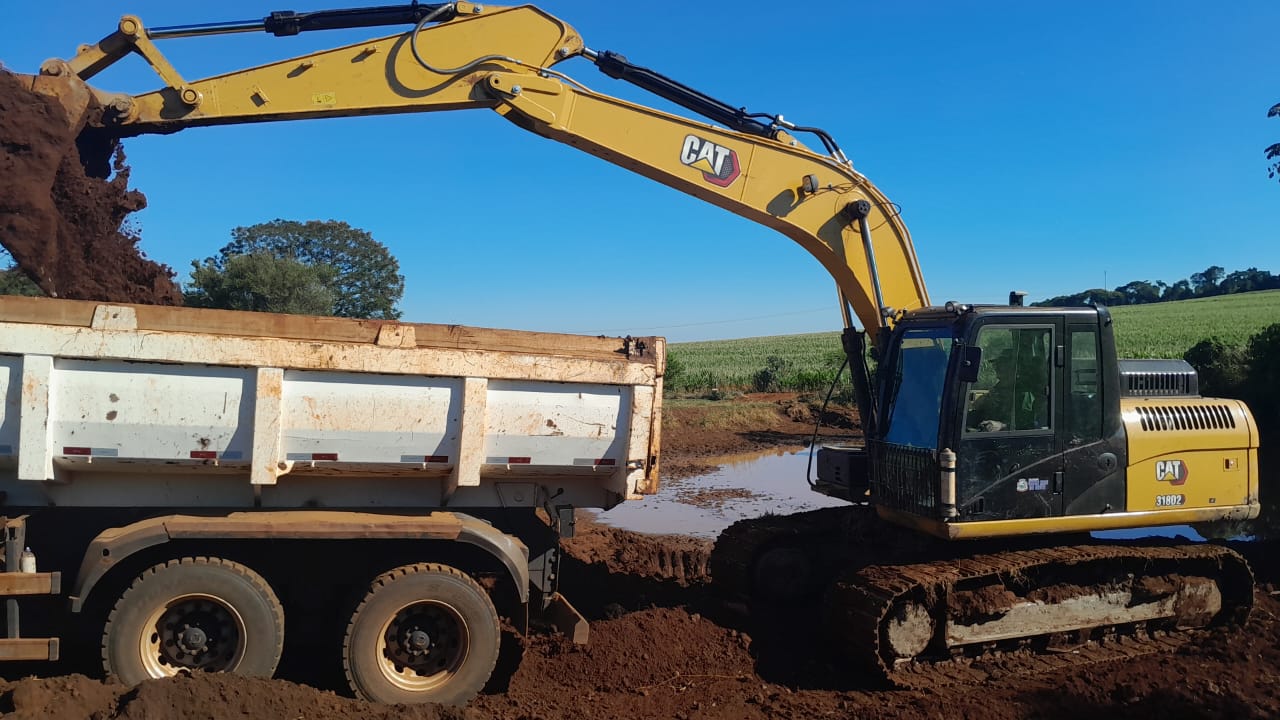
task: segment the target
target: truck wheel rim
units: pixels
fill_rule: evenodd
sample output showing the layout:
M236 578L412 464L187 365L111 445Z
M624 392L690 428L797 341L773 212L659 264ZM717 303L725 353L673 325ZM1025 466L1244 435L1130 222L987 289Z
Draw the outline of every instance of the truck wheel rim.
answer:
M429 691L446 683L455 675L467 657L469 634L466 622L458 611L449 604L437 601L421 601L402 606L385 624L379 636L378 661L381 672L388 681L399 688L413 692Z
M141 661L148 675L153 678L170 677L184 670L227 671L236 668L244 654L246 635L243 619L231 604L219 597L205 594L190 594L175 598L153 612L144 625L140 643Z

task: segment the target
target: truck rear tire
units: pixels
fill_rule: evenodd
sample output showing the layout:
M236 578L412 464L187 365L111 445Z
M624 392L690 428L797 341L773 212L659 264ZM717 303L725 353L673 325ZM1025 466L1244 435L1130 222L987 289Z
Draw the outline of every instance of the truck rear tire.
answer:
M269 677L274 673L283 649L284 615L280 602L264 578L246 566L225 559L206 557L187 557L156 565L141 573L115 603L104 628L102 643L103 666L107 674L130 686L147 679L172 676L184 670L223 671L253 677Z
M351 689L362 699L389 704L425 702L462 705L483 688L496 665L501 637L497 612L487 593L467 574L446 565L421 563L398 568L376 577L370 590L353 614L344 640L344 666Z

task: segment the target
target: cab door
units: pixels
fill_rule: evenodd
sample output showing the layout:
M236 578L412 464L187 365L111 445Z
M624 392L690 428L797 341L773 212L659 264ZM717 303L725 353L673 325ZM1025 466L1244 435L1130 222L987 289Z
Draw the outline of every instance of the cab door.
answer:
M1062 513L1063 465L1062 449L1057 430L1062 424L1060 401L1063 374L1062 319L1018 317L1005 319L992 318L977 326L971 342L982 350L977 381L964 383L963 412L957 456L957 487L962 519L1017 519L1056 516Z
M1120 444L1107 437L1105 423L1105 384L1101 334L1097 323L1068 322L1065 377L1063 427L1063 461L1065 476L1063 499L1064 514L1094 514L1124 508L1124 489L1121 476L1115 475L1120 463L1116 445Z

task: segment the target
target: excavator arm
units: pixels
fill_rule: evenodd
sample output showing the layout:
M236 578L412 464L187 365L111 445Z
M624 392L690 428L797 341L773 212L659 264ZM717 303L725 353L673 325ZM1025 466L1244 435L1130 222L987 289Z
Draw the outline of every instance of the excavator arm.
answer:
M590 51L574 28L534 6L501 7L459 2L302 13L275 13L260 21L150 29L134 16L124 16L117 31L68 60L48 60L31 80L33 89L60 99L73 124L84 123L119 137L172 132L190 127L266 121L483 108L494 110L522 128L579 149L769 227L791 238L816 258L837 282L846 329L854 326L852 314L873 338L902 312L930 304L910 237L893 204L851 165L826 132L792 125L779 116L749 115L611 53ZM412 23L410 31L194 81L186 81L157 48L157 39L258 30L286 36L302 31ZM594 92L551 67L574 57L586 57L611 76L626 79L715 121L715 126ZM165 83L164 88L136 96L100 91L84 82L131 53L143 56ZM792 133L814 132L831 154L819 154L801 144Z

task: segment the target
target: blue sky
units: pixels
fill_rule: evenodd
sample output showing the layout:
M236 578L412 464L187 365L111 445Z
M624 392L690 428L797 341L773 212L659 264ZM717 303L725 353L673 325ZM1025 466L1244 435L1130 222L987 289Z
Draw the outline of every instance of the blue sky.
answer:
M1016 287L1034 299L1137 279L1174 281L1213 265L1279 270L1280 184L1266 178L1262 148L1280 140L1280 121L1264 115L1280 98L1274 37L1280 6L1275 0L1056 3L1001 1L779 4L747 0L676 3L546 0L539 5L577 28L592 49L616 51L736 106L827 129L866 175L901 206L934 301L1001 302ZM663 334L674 341L781 334L839 329L834 286L817 262L781 235L571 149L526 133L486 110L205 128L127 141L134 185L146 193L151 206L138 215L145 253L187 275L191 260L213 254L228 241L230 228L274 219L340 219L368 230L398 257L407 282L402 308L406 320L592 334ZM343 3L175 3L150 0L10 4L0 62L21 73L110 32L121 14L134 13L151 26L260 18L273 10L342 7ZM376 29L278 38L263 34L165 41L160 47L188 80L383 34ZM130 58L93 81L105 90L143 92L161 84L140 59ZM668 108L579 59L557 66L598 91Z

